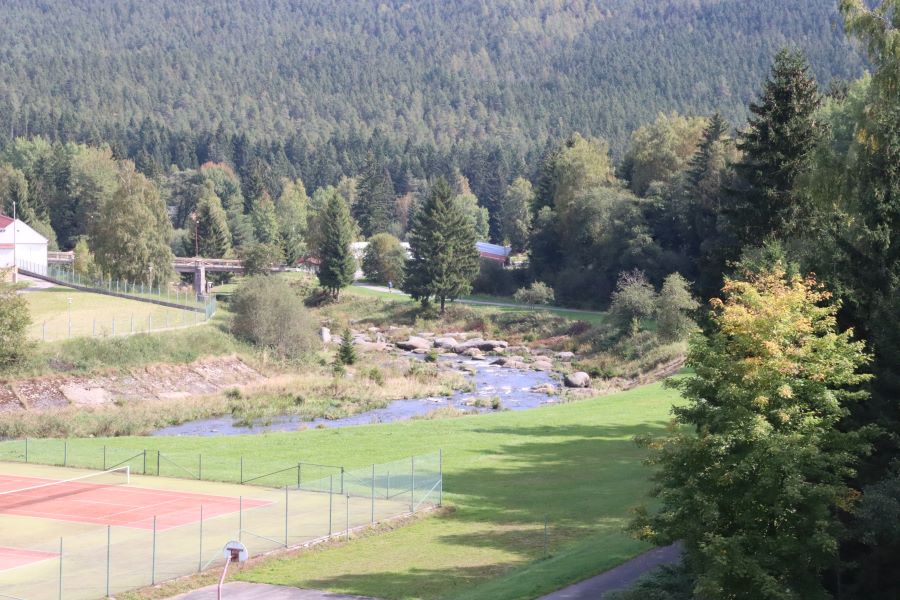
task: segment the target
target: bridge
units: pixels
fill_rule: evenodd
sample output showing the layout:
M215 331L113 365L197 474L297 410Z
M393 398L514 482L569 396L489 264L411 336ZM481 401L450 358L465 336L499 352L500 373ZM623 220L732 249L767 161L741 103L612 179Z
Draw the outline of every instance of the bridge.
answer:
M235 259L218 259L199 257L175 257L172 263L173 270L180 273L193 273L193 288L196 294L206 295L206 273L210 272L219 273L244 273L244 267L242 261ZM61 264L66 265L74 263L74 252L48 252L47 257L48 264ZM285 271L285 266L272 267L272 271Z

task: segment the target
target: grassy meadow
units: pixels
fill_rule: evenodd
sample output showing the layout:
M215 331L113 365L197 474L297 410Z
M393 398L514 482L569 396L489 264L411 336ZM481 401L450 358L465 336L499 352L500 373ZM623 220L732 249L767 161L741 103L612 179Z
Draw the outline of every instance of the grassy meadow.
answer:
M531 598L610 568L647 548L623 532L632 507L645 500L650 484L648 471L641 463L646 453L633 442L635 434L664 434L672 405L679 400L676 392L655 384L624 393L526 411L291 433L275 433L256 436L80 439L70 441L70 452L84 452L101 447L158 449L165 452L219 457L214 464L232 465L240 456L252 456L257 469L277 468L300 460L355 467L443 449L447 513L417 520L407 526L322 549L272 559L239 574L241 579L367 595L387 599L450 599L465 600L489 597L495 600ZM544 558L544 522L548 523L549 558Z

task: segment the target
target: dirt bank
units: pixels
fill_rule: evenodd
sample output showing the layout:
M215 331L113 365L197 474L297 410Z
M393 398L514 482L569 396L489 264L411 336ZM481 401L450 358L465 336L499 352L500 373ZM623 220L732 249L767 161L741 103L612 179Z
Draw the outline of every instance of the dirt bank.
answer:
M252 384L262 381L265 377L235 356L202 359L188 364L151 365L102 374L80 375L58 375L0 383L0 412L11 412L29 409L34 410L56 409L72 406L101 406L132 401L168 400L191 396L214 393L230 387Z

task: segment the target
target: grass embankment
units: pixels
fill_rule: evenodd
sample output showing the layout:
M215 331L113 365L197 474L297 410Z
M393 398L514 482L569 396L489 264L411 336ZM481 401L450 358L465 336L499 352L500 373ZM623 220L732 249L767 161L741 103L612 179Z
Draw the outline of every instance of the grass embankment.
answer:
M56 341L74 337L110 336L145 332L151 328L155 331L189 326L202 321L203 315L189 311L165 307L151 303L86 292L64 287L52 287L44 289L31 291L24 294L29 306L32 322L28 331L29 337L35 340ZM71 336L69 329L71 312Z
M363 537L348 544L275 559L240 574L241 579L394 599L510 600L533 598L621 563L646 548L623 532L631 507L645 500L650 485L648 471L641 463L646 453L632 442L635 435L664 433L671 405L679 399L676 393L657 384L612 396L537 409L431 421L415 421L340 429L221 438L134 438L75 440L70 445L144 447L172 453L192 453L221 456L230 465L241 455L253 456L263 470L302 460L354 467L444 449L445 502L453 507L448 514L420 520L381 535ZM544 559L544 519L548 522L550 559Z

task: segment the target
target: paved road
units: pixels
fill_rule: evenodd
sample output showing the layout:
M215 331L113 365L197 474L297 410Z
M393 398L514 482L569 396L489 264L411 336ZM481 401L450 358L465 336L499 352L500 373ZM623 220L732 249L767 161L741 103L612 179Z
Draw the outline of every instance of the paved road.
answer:
M233 582L223 585L222 600L376 600L369 598L311 590L265 584L257 584L242 582ZM169 600L215 600L217 596L217 585L212 585L184 594L173 597Z
M600 600L606 592L626 588L642 576L660 566L674 563L679 560L681 551L677 544L653 549L621 565L606 572L540 598L539 600Z

